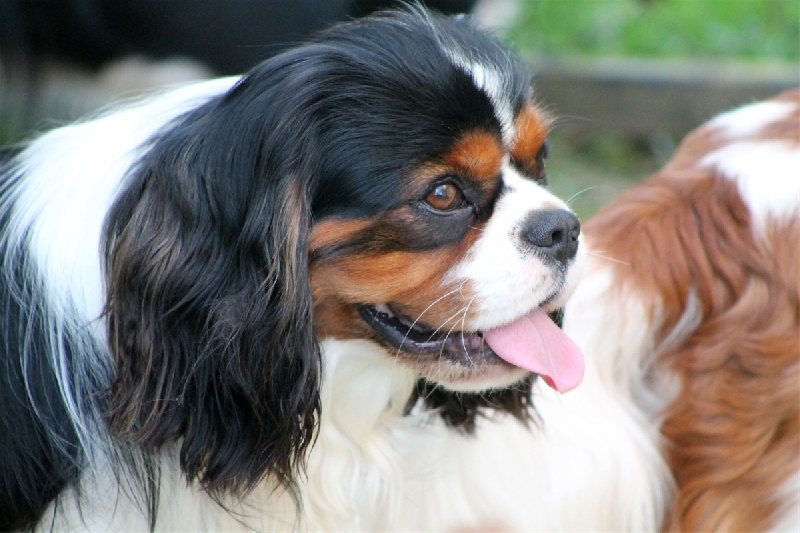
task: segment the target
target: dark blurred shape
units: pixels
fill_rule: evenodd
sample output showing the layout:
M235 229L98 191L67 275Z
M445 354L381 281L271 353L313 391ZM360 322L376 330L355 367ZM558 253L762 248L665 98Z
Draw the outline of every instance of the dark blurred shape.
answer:
M63 60L88 69L98 69L110 62L133 54L153 59L181 57L196 60L220 75L241 73L260 61L336 22L367 14L377 9L398 5L399 1L385 0L1 0L0 5L0 50L6 68L29 67L45 59ZM432 8L448 13L469 12L477 0L430 0L423 3Z

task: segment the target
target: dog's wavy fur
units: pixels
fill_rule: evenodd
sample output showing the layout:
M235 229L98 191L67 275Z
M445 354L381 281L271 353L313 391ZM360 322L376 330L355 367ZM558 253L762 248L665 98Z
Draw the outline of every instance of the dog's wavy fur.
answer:
M528 422L533 376L485 351L431 359L388 346L359 315L359 305L391 304L456 337L494 327L531 312L561 292L577 248L578 219L545 189L544 146L548 121L532 100L529 74L521 62L466 20L445 18L413 6L335 27L314 41L275 56L243 76L186 86L115 110L99 118L53 130L24 147L4 152L0 196L3 385L0 390L0 528L74 529L388 528L402 504L402 492L394 485L403 470L395 440L431 418L455 438L474 431L481 415L501 412ZM488 289L458 269L499 253L509 254L525 298L496 299L492 271ZM570 225L571 244L553 257L530 242L537 211L556 212ZM431 195L450 191L455 200L446 206Z
M586 224L586 236L593 253L585 278L566 311L565 326L584 346L588 360L598 362L629 403L631 411L653 429L651 436L670 468L675 486L672 505L666 507L666 531L793 531L800 527L800 252L800 89L721 115L690 134L664 169L614 202Z
M722 116L689 137L665 170L616 201L588 224L577 262L555 265L536 255L521 278L503 280L521 293L527 278L552 277L558 290L575 288L564 314L564 327L588 356L584 384L562 396L529 374L503 369L513 382L482 380L484 392L424 379L407 357L379 342L342 295L392 289L411 300L440 291L442 271L474 261L479 241L493 254L511 239L498 218L525 219L538 208L564 205L543 189L546 122L531 103L528 75L520 63L471 26L412 9L347 25L263 65L241 79L222 79L178 89L91 121L55 130L23 148L4 151L0 186L2 381L0 389L0 527L64 530L453 530L488 527L527 530L784 529L798 527L798 227L798 92ZM408 203L392 218L397 199L447 166L434 156L443 153L477 171L489 185L467 229ZM472 297L466 282L438 299ZM500 296L481 319L510 311ZM514 146L517 156L493 159L501 146Z

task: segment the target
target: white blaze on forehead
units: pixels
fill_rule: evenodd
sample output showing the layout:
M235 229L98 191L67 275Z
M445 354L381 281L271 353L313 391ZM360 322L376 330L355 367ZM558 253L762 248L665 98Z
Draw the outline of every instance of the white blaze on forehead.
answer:
M564 281L562 276L520 245L518 233L523 222L535 210L567 208L563 202L535 183L522 177L507 164L503 169L504 191L498 200L493 213L476 242L463 260L451 270L444 280L446 284L458 284L468 281L474 293L474 300L470 303L473 319L466 325L466 329L486 330L506 324L533 310L560 288Z
M722 114L710 121L708 125L719 129L730 138L737 138L749 136L755 134L768 125L786 118L796 109L796 104L789 102L780 102L772 101L751 104Z
M714 169L722 175L736 183L741 195L753 214L758 225L762 230L768 218L784 219L796 216L800 208L800 145L791 142L779 141L741 141L726 145L704 157L700 162L701 166Z
M549 209L569 209L564 201L550 193L547 189L538 185L533 181L524 177L514 168L506 163L503 168L502 173L505 193L501 199L503 205L514 206L507 210L513 210L515 214L524 216L534 210Z
M515 135L513 105L508 97L509 91L508 82L500 71L481 62L467 57L463 54L448 48L442 48L454 65L470 76L473 82L478 89L487 95L493 106L495 117L501 125L503 139L505 146L511 146Z
M512 64L496 66L489 59L480 57L480 53L474 50L465 49L462 45L439 30L438 26L431 18L428 13L423 11L422 16L427 22L440 48L452 63L456 67L468 75L478 89L487 95L494 109L494 114L501 126L503 141L506 146L511 146L515 137L514 116L514 107L509 98L510 89L508 78L502 73L513 70Z

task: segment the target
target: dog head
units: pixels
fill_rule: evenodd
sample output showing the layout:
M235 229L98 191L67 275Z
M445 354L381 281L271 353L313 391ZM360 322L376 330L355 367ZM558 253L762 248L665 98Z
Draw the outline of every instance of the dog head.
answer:
M527 383L503 405L524 405L533 372L561 391L574 387L583 375L580 355L545 314L556 306L577 253L580 228L577 218L545 188L548 117L532 100L529 74L520 61L464 20L441 18L416 9L376 16L332 29L316 41L271 59L240 79L231 90L181 116L153 137L109 215L106 231L109 338L118 364L108 412L113 430L152 448L182 437L181 459L184 470L210 487L250 486L268 472L287 482L312 438L319 407L320 338L367 339L440 391L509 391L512 384Z
M557 388L570 389L576 378L572 368L538 360L539 353L523 354L526 333L547 319L540 309L559 295L578 246L579 221L562 202L547 191L545 165L549 119L532 101L529 74L517 59L506 54L498 45L462 22L412 16L370 20L328 35L335 40L346 39L347 66L358 64L361 76L339 71L337 92L326 106L330 111L321 145L321 168L313 202L315 221L310 237L311 275L317 332L320 337L373 339L426 380L456 391L480 391L506 387L523 379L532 369L545 375Z

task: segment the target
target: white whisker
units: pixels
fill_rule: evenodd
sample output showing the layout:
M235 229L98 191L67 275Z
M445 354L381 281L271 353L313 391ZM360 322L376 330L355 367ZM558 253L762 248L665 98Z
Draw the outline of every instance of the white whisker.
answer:
M604 255L601 251L591 250L586 253L590 256L596 257L615 263L627 266L630 266L630 263Z
M453 331L458 325L457 321L448 331L445 335L442 344L439 355L442 357L445 344L450 335ZM461 314L461 310L459 310L459 311L455 316Z
M464 335L466 317L469 309L472 304L477 296L478 295L474 295L470 300L465 307L463 311L461 322L461 335L462 347L463 347L468 360L472 360L471 359L469 351L466 346Z
M569 204L576 198L582 194L589 191L594 189L598 187L595 184L594 186L590 186L583 189L577 192L570 197L564 202L568 204Z
M457 317L463 312L463 308L461 308L451 315L438 327L433 331L430 338L431 338L435 335L440 331L442 330L442 328L452 320Z
M395 357L398 357L401 351L402 347L404 343L407 339L410 332L413 327L419 322L423 315L435 305L447 297L455 293L460 291L463 287L467 280L464 280L461 284L446 293L435 300L430 304L415 318L410 327L404 336L396 352ZM435 334L438 329L433 333Z

